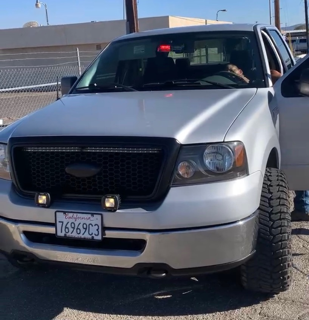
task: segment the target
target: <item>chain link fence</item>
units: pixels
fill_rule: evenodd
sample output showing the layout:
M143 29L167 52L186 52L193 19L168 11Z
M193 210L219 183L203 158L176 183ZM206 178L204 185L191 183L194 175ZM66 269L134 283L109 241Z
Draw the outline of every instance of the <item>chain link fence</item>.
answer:
M78 76L93 60L97 55L99 51L80 51L77 47L75 50L63 52L47 52L11 54L0 54L0 128L9 124L28 114L49 104L56 100L57 96L57 81L60 82L61 77L66 76ZM196 59L203 59L202 51ZM299 56L299 61L304 56Z
M80 51L77 47L75 51L63 52L47 52L14 54L0 54L0 127L5 126L34 111L43 107L55 101L57 97L57 90L61 77L66 76L78 76L93 60L97 55L99 51Z

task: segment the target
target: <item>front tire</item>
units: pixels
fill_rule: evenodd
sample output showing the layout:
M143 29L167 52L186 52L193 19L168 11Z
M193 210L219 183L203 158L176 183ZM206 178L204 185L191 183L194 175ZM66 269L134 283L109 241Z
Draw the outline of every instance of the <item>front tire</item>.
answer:
M243 286L248 290L272 294L277 294L285 291L289 289L291 283L292 263L291 236L291 218L289 204L289 192L286 177L280 170L272 168L266 168L259 210L259 228L256 247L256 252L253 258L246 263L241 268L241 278Z

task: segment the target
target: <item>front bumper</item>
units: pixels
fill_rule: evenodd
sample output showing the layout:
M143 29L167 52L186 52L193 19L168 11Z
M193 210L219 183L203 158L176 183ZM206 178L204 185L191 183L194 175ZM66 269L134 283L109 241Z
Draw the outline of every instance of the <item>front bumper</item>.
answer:
M168 194L162 203L139 206L123 207L117 212L105 212L98 204L71 202L67 201L54 203L48 208L35 207L34 200L22 198L17 194L9 181L0 180L0 250L7 255L21 254L30 256L39 261L71 264L75 266L100 268L109 269L113 272L119 269L121 273L139 274L145 265L162 268L172 274L187 274L189 270L200 268L216 270L240 263L246 259L254 252L257 230L258 210L263 179L260 171L243 178L235 180L187 187L171 188ZM57 211L99 213L103 215L104 239L119 240L127 242L134 241L141 241L145 244L138 249L124 246L120 248L98 248L76 244L58 243L42 240L55 237L55 213ZM29 234L42 234L40 242L29 238Z
M157 204L147 204L126 206L122 205L118 212L108 212L103 210L100 204L66 201L55 201L50 208L40 208L34 204L34 199L21 198L15 191L10 181L0 180L0 218L22 222L49 224L55 224L55 211L95 213L103 215L104 228L139 230L160 230L201 228L227 224L242 220L246 218L256 211L259 206L263 180L262 172L257 172L243 178L234 180L206 184L171 188L163 201Z
M26 237L27 232L34 232L47 235L55 235L55 227L46 225L15 222L0 218L0 242L2 252L8 256L13 256L17 254L31 257L42 262L72 264L79 268L84 267L102 268L104 272L120 272L126 274L140 274L148 268L153 268L163 270L168 274L175 275L181 275L212 272L228 269L241 263L254 253L258 227L258 212L243 220L222 226L173 231L150 232L127 230L105 230L105 238L128 239L144 239L146 244L143 250L107 250L89 249L33 242Z

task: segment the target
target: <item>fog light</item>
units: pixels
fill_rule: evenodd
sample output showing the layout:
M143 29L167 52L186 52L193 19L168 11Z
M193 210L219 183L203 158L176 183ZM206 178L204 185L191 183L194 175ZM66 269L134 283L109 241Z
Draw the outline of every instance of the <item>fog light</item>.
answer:
M195 167L193 163L188 161L181 161L183 162L179 163L177 170L179 175L183 178L190 178L194 175L195 171Z
M118 195L106 195L102 197L102 202L101 200L102 207L106 210L114 212L116 212L119 208L121 201L120 196Z
M43 207L49 207L51 203L51 197L49 193L37 193L35 196L35 202L38 206Z

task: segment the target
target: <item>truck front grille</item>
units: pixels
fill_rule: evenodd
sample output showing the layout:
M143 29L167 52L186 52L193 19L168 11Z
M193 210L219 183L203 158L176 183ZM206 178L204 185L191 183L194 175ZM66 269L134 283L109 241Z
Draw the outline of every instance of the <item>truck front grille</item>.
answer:
M14 148L12 157L17 184L22 191L27 193L46 192L59 197L78 197L95 198L107 194L119 194L124 198L146 198L151 196L155 191L162 169L164 158L164 149L155 147L113 147L99 146L89 147L67 146L18 146ZM76 163L94 165L101 168L95 176L82 178L71 175L66 172L66 167Z

